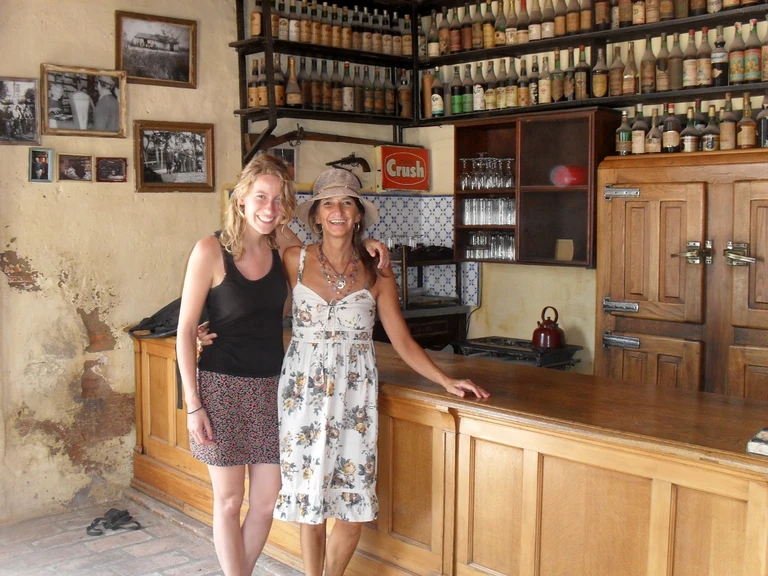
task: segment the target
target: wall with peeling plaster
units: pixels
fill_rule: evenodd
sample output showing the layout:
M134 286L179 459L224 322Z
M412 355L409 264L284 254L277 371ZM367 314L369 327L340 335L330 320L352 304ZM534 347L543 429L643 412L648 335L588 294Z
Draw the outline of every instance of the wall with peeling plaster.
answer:
M28 183L28 146L0 146L0 524L92 503L108 501L130 482L134 433L133 346L122 330L179 295L187 255L196 240L219 225L219 194L189 193L141 194L134 193L132 121L139 119L208 122L215 124L215 155L217 183L233 182L239 168L239 126L231 111L237 108L237 56L226 44L237 35L233 0L207 0L180 2L173 0L3 0L0 21L0 76L39 78L41 63L114 69L115 9L192 19L198 21L198 89L192 90L128 84L128 135L126 139L44 136L40 144L53 152L128 157L129 181L123 184L57 182L46 184Z

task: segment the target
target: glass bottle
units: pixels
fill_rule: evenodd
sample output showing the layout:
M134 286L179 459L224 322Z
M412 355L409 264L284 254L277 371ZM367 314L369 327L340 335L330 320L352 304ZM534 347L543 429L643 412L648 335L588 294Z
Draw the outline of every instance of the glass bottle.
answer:
M763 99L762 108L756 119L756 122L758 129L759 147L764 148L768 148L768 90L765 91Z
M676 19L688 17L689 13L689 0L674 0L674 5L675 17Z
M314 0L311 5L310 26L311 27L310 40L311 44L316 45L321 45L321 17L320 10L316 1Z
M667 40L666 33L661 33L661 46L656 59L656 91L660 92L669 90L669 56L670 54L667 45Z
M530 105L535 107L539 102L539 74L538 55L532 55L531 71L529 78L529 95Z
M618 0L619 12L619 27L622 28L628 27L632 25L632 0Z
M262 13L261 0L255 0L255 5L250 15L250 37L258 37L262 35Z
M742 37L741 26L737 21L734 26L734 36L729 48L729 78L728 85L738 85L744 83L744 55L745 45Z
M465 2L464 9L464 14L461 21L461 51L467 51L473 49L472 40L472 17L471 19L469 4Z
M757 30L757 19L750 19L751 28L750 33L745 44L744 57L744 83L756 83L761 81L761 58L762 46L758 37Z
M433 117L441 117L445 115L445 106L443 92L443 85L440 74L440 67L435 67L433 78L434 78L431 89L431 113Z
M706 0L707 11L710 15L718 12L722 10L723 6L723 0Z
M332 25L331 16L327 2L323 2L321 11L320 42L321 46L332 47Z
M506 86L506 107L509 108L518 106L518 85L519 77L517 73L515 62L515 58L514 56L510 58L510 68L507 79Z
M646 35L646 48L640 64L640 90L642 94L647 94L655 92L656 88L656 58L652 50L651 35Z
M463 113L463 104L462 85L460 75L460 66L454 66L454 72L453 79L451 83L451 111L454 115Z
M323 106L323 88L322 79L317 67L317 58L312 58L312 66L310 76L311 95L310 102L310 108L313 110L321 110Z
M413 40L412 27L410 17L411 15L405 14L403 19L402 38L402 56L411 58L413 54Z
M485 9L482 21L482 32L483 40L482 47L486 49L494 47L495 27L494 29L495 20L492 9L491 0L486 0Z
M401 69L400 74L400 83L397 90L397 97L399 116L405 118L413 118L412 101L412 92L411 87L408 81L407 73L405 69ZM378 78L378 66L375 70L376 77ZM376 86L376 82L374 80L374 86ZM380 79L378 84L381 84Z
M506 16L504 12L504 0L499 0L497 12L494 27L494 46L498 47L506 45Z
M741 119L737 125L737 133L736 137L737 143L737 148L742 149L748 149L757 147L757 125L751 114L751 99L749 93L743 93L743 114Z
M281 66L279 54L278 56L276 53L274 61L274 84L275 102L276 106L283 107L285 106L285 90L286 84L284 75Z
M715 47L712 51L711 58L711 65L712 85L717 87L722 86L728 86L729 70L728 53L725 49L725 42L723 32L723 26L720 24L717 28L716 38L714 43Z
M352 49L357 50L362 50L362 23L361 14L357 6L355 4L351 21L351 33Z
M506 108L506 89L507 81L506 58L501 58L499 73L497 76L496 93L496 105L497 109L501 109Z
M596 0L594 8L595 16L595 24L594 29L598 31L602 31L610 29L610 16L611 6L609 0Z
M331 46L335 48L341 47L342 41L342 18L339 13L339 9L336 4L333 4L331 8Z
M370 18L367 7L364 7L362 17L362 50L368 52L373 52L372 34L372 28Z
M768 32L767 32L763 41L761 52L761 61L762 65L761 70L761 81L764 82L768 81ZM766 19L768 22L768 14L766 14Z
M617 155L624 156L632 154L632 131L628 121L628 115L626 110L622 111L621 124L615 133L615 151Z
M610 25L610 30L615 30L620 28L619 23L619 7L618 0L611 0Z
M544 39L555 38L555 25L554 21L555 15L554 5L552 0L544 0L544 6L542 12L541 37Z
M506 45L512 45L516 44L516 36L518 24L518 18L515 6L515 0L509 0L509 8L506 17L507 23L505 31L505 41Z
M494 70L494 61L492 60L487 63L487 72L485 76L485 82L484 101L486 110L493 110L497 109L497 79Z
M449 49L450 53L456 53L462 51L462 36L461 32L462 28L461 23L458 17L458 8L453 8L449 29Z
M695 128L694 119L694 108L689 106L686 114L687 122L686 127L680 132L681 150L679 151L686 153L699 151L700 132Z
M272 35L272 39L274 40L279 38L279 20L280 16L276 0L270 0L271 7L270 14L270 26Z
M574 96L575 100L587 100L591 95L597 97L597 95L594 91L594 83L591 79L592 74L592 70L586 61L586 48L581 44L579 51L579 58L578 63L575 69L574 78ZM608 71L603 58L602 64L607 75ZM598 63L599 63L602 49L598 49ZM601 96L606 96L606 90L604 90ZM597 84L601 84L600 79ZM607 89L607 83L604 87ZM607 82L607 78L604 80Z
M645 143L645 153L650 154L661 153L662 134L658 125L658 113L656 108L653 108L652 113L651 128L646 136Z
M689 30L688 41L686 48L683 54L683 79L682 77L683 88L695 88L697 84L697 52L695 44L695 30Z
M296 0L290 0L288 30L288 40L294 42L300 42L300 17L296 7Z
M301 92L302 104L302 108L307 109L311 109L312 95L312 89L310 77L306 69L306 57L300 57L300 69L297 77L297 81Z
M573 47L568 47L567 64L563 74L563 100L568 101L572 101L576 99L575 87L576 81L576 70L574 66L574 52ZM585 82L584 77L580 81Z
M350 63L346 61L344 63L344 74L342 80L342 111L347 112L354 112L354 84L350 72Z
M427 37L422 25L421 21L419 21L417 34L418 40L418 58L421 60L427 58Z
M390 22L390 18L387 10L384 10L383 13L381 29L382 29L381 35L382 49L382 53L388 55L393 54L393 41L392 30Z
M708 122L708 118L702 111L702 104L701 99L694 99L694 125L701 135Z
M629 42L627 62L622 75L622 95L638 93L638 71L635 63L634 46L634 42Z
M391 23L392 47L392 54L396 56L403 56L403 33L400 24L400 20L396 11L394 11Z
M405 104L399 104L399 111L401 116L410 118L413 116L412 93L410 85L408 81L405 69L401 69L401 86L398 87L397 98L399 103L401 96L400 94L402 90ZM386 111L386 95L383 82L381 81L380 69L377 65L374 69L373 95L374 101L374 114L380 115L384 115ZM404 88L402 82L406 82Z
M288 12L286 8L285 3L281 0L278 5L278 40L289 40L289 23Z
M670 20L675 18L674 1L672 0L660 0L659 5L660 21L665 21Z
M697 51L696 78L696 86L712 86L712 65L711 60L712 52L708 37L708 28L703 26L701 36L701 41Z
M565 100L564 95L564 88L565 74L561 68L560 53L560 49L556 48L554 50L554 68L551 74L551 102L559 102Z
M538 83L538 104L547 104L552 102L552 94L551 75L549 69L548 56L543 56L542 71Z
M371 19L371 39L372 51L379 54L383 53L383 30L381 17L378 13L378 9L374 9Z
M565 0L557 0L555 7L554 23L555 37L561 37L566 35L567 27L567 6Z
M641 25L646 23L646 4L645 0L632 0L632 25Z
M634 120L631 126L631 152L633 155L645 153L645 142L646 136L649 130L647 123L643 116L643 104L637 104Z
M360 65L355 65L355 74L353 80L354 102L354 113L364 113L364 106L365 96L364 83L360 73Z
M258 99L258 82L259 76L258 59L254 57L252 61L251 78L247 85L247 104L248 108L254 108L259 106Z
M668 113L664 120L662 131L662 152L669 153L680 152L681 148L680 141L681 124L675 113L675 106L672 102L667 105Z
M593 97L597 98L606 96L608 93L608 84L609 70L606 64L603 48L598 48L598 55L597 62L592 70L591 79L591 92ZM578 69L577 71L577 94L578 92Z
M480 111L485 109L485 81L482 69L482 62L477 62L475 74L473 81L473 111Z
M436 11L432 9L429 31L427 37L427 56L431 58L436 57L440 55L440 44L436 21Z
M474 111L474 97L473 82L471 74L471 64L466 64L464 77L462 83L462 112L467 113Z
M438 32L439 52L441 56L450 53L450 26L448 16L447 7L442 5L440 23L438 27Z
M719 128L720 128L720 150L732 150L736 148L736 117L733 113L732 108L732 97L731 93L725 93L725 108L721 112Z
M481 49L483 46L483 17L479 0L475 5L474 14L472 20L472 49Z
M714 105L709 105L708 121L707 125L702 132L700 144L701 150L705 152L712 152L720 150L720 132L717 125L716 114Z
M421 76L421 97L420 99L422 107L422 111L421 113L423 118L431 118L432 116L431 109L432 111L431 102L431 88L434 81L434 77L431 69L424 71Z
M387 67L385 70L385 79L383 84L384 88L383 90L384 96L384 114L388 116L395 116L397 112L396 97L396 89L392 80L391 73L391 69Z
M306 44L311 43L311 37L312 23L310 17L309 8L307 0L303 0L301 3L301 9L299 27L300 25L300 36L299 41Z
M660 18L660 0L646 0L645 5L645 24L655 23L659 22Z
M527 9L526 0L521 0L516 33L516 44L524 44L529 42L529 17Z
M332 110L332 98L331 79L327 69L327 61L323 60L321 71L321 110L328 111Z
M690 0L689 16L696 16L703 15L707 13L707 0Z
M257 79L257 84L256 88L257 92L257 107L267 107L269 103L268 83L267 82L265 70L265 61L263 57L260 62L260 73Z
M566 35L578 34L580 30L580 14L581 10L578 0L568 0L567 4L566 21Z
M614 55L612 63L609 70L609 96L622 96L622 89L623 75L625 66L621 58L621 48L617 44L614 48Z
M370 79L369 72L369 67L365 65L363 83L364 97L363 106L364 113L369 114L373 113L375 107L374 100L375 102L373 84Z
M593 20L592 0L581 0L580 21L580 32L583 33L589 32L593 29L592 18Z
M532 105L530 101L529 78L527 75L526 64L525 58L521 58L521 66L520 75L518 81L518 89L517 93L518 99L518 106L523 107Z
M530 13L529 14L529 22L528 26L529 36L529 41L542 40L542 15L539 0L532 0Z
M343 93L342 78L339 72L338 61L333 61L333 71L331 75L331 111L343 111Z
M738 8L740 5L740 0L723 0L723 9L726 10Z
M679 40L679 33L674 33L673 47L669 56L669 90L678 90L682 89L683 83L683 55Z

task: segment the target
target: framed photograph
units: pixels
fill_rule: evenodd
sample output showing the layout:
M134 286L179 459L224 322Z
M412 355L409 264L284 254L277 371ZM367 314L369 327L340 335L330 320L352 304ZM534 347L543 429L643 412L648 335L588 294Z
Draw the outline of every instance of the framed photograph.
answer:
M207 192L214 191L214 141L213 124L187 123L152 121L134 121L134 167L135 168L137 192Z
M287 146L279 146L266 149L268 153L273 155L282 159L286 165L293 181L293 182L298 183L298 166L297 162L298 158L298 149L292 146L285 145Z
M116 58L115 69L126 70L129 83L149 84L185 88L196 88L197 68L197 23L193 21L120 11L116 11Z
M93 181L92 170L92 157L88 155L60 154L57 155L57 165L58 181L65 181L70 180L79 181Z
M96 182L127 182L127 158L100 157L96 157Z
M41 80L42 90L47 97L42 116L42 134L126 138L126 103L125 99L126 73L122 71L87 68L68 67L50 64L41 64Z
M0 77L0 144L40 145L39 117L39 85L37 79L4 77Z
M44 148L30 148L29 153L29 182L52 182L52 178L53 150Z

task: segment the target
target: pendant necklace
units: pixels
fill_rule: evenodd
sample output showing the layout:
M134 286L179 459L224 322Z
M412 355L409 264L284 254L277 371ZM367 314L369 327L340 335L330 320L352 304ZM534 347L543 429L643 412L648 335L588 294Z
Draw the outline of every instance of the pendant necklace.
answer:
M325 255L322 249L322 241L318 245L317 254L321 269L328 283L338 298L347 286L351 287L355 282L358 271L358 260L354 252L341 272L337 271ZM350 275L344 274L349 267L351 262L353 266ZM327 269L329 266L333 273Z

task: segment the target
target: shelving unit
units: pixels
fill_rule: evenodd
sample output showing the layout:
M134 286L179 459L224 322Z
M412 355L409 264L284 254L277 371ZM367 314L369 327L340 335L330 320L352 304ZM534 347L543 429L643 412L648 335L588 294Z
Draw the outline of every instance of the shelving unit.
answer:
M444 306L448 304L455 305L459 304L461 299L461 276L460 263L452 258L425 258L419 255L419 251L414 251L409 247L404 245L393 250L391 261L392 266L400 269L400 296L402 308L408 310L439 305ZM445 302L448 298L434 298L431 303L427 302L416 303L411 299L408 286L408 269L417 269L417 285L420 289L424 285L423 268L433 266L455 266L455 280L456 302Z

